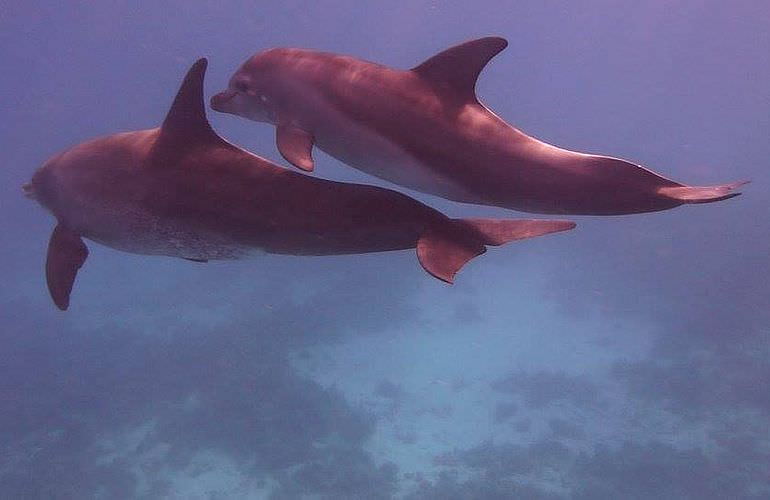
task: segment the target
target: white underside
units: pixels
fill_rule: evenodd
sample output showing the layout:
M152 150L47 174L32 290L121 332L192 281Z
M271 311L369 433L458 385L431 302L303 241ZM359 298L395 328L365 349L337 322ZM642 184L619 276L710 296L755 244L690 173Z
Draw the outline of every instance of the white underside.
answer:
M125 223L121 225L112 225L112 229L102 230L97 233L82 235L88 239L109 247L126 252L145 255L158 255L201 260L232 260L256 257L267 253L262 249L243 245L225 235L190 227L170 221L165 221L146 213L134 213L127 219L131 221L128 228Z
M452 199L474 200L476 196L430 167L419 161L400 147L369 128L349 119L320 97L314 97L312 107L315 116L310 118L307 124L298 119L300 126L305 126L314 133L315 145L330 155L362 171L402 186ZM314 95L309 90L305 95Z

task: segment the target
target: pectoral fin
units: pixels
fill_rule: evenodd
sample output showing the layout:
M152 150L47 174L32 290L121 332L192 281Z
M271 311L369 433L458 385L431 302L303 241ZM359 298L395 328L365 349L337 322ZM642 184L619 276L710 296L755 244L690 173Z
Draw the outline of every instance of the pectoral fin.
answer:
M46 277L50 294L56 306L62 310L67 310L71 291L78 271L85 261L89 253L87 248L80 236L71 230L59 224L54 228L49 244L46 265Z
M305 171L309 172L313 170L314 165L312 157L313 138L311 134L301 129L288 125L278 125L276 139L278 148L283 157L293 165Z

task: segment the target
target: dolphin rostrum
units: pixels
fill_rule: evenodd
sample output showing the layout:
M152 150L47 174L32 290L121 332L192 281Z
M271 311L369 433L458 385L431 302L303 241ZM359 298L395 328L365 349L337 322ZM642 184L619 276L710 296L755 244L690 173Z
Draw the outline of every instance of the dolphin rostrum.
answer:
M235 146L216 135L207 121L203 96L203 80L207 62L202 58L191 67L161 128L117 134L83 143L49 159L23 188L27 196L37 200L58 219L49 244L46 266L47 286L56 305L65 311L77 273L89 254L82 237L130 253L173 256L196 261L243 258L255 250L279 254L304 255L352 254L416 248L420 263L433 276L451 283L456 272L470 259L485 252L487 246L574 228L575 224L569 221L537 220L452 219L403 194L378 187L321 180L283 168Z
M728 199L740 193L733 192L742 182L706 187L691 187L672 181L640 166L621 159L569 151L534 139L503 121L479 101L475 93L476 80L485 65L508 44L503 38L491 37L470 41L446 50L408 71L397 70L350 57L305 49L279 48L258 53L245 62L231 78L228 89L212 97L211 106L215 110L277 125L277 147L287 161L304 170L313 170L312 148L314 144L332 156L356 168L399 185L460 202L482 204L535 213L590 215L613 215L659 211L690 203L706 203Z

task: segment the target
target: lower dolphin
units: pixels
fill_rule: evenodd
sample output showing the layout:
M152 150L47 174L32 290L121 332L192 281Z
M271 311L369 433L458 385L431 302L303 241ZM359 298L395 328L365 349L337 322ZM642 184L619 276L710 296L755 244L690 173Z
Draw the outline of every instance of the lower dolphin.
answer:
M481 103L475 93L475 83L485 64L508 45L503 38L489 37L463 43L438 54L410 70L402 71L342 55L303 49L281 48L260 52L248 59L232 77L228 89L212 97L211 106L216 110L275 125L278 149L288 162L307 171L313 170L312 149L314 145L349 165L400 185L460 202L489 205L533 213L590 215L614 215L659 211L685 204L714 202L734 197L741 182L705 187L686 186L626 160L566 150L535 139L506 123Z
M196 261L243 258L256 249L270 253L298 255L354 254L416 248L420 263L432 275L451 284L456 272L470 259L485 252L487 246L574 228L575 224L569 221L533 220L453 219L407 196L383 188L321 180L290 171L228 143L213 131L206 118L202 89L207 62L203 58L191 67L161 128L116 134L82 143L48 160L23 187L26 195L38 201L58 219L49 244L46 271L48 287L56 306L67 310L75 277L89 254L83 238L123 251L140 254L173 256Z

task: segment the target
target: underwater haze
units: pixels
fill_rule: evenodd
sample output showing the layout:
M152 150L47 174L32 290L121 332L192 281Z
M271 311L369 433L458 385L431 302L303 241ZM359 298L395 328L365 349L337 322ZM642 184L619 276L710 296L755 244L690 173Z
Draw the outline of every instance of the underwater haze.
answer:
M0 499L21 499L755 499L770 499L770 18L768 1L342 0L260 2L256 1L61 1L6 1L0 8L1 202L0 375ZM301 257L266 255L250 260L201 264L178 259L129 255L92 243L67 312L58 311L48 296L43 267L53 218L20 190L47 157L92 137L158 126L191 63L207 56L206 98L222 88L240 64L256 51L282 46L315 48L407 69L453 44L485 35L504 36L511 44L480 74L479 98L502 118L539 139L565 148L626 158L693 186L752 179L737 199L643 215L571 218L579 224L575 231L496 248L465 266L451 287L422 271L413 250L353 256ZM316 150L317 176L398 189L453 217L531 217L502 209L464 205L410 191L366 175ZM276 148L273 127L208 110L211 125L228 140L286 167Z

